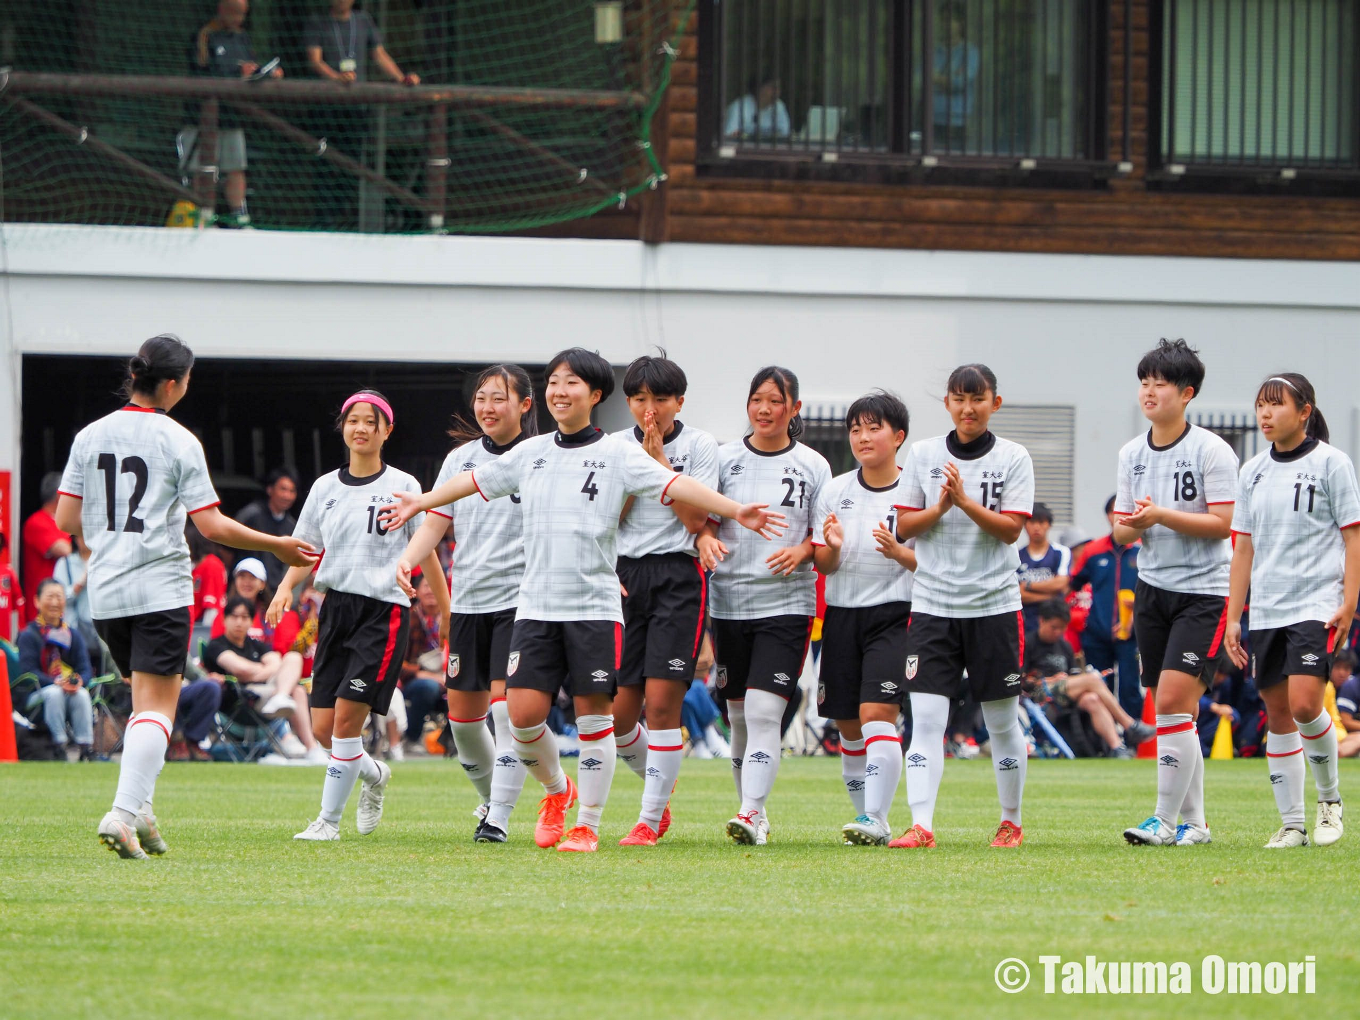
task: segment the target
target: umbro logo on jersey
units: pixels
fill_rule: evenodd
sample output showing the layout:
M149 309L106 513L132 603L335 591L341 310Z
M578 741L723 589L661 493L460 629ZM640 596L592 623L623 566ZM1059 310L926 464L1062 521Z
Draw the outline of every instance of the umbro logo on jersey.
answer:
M941 468L935 467L930 470L930 477L934 478L938 478L943 476L943 472Z
M1254 486L1260 482L1263 478L1263 474L1259 473L1255 475L1252 484Z
M545 458L539 458L533 462L532 466L535 471L546 466L548 462Z
M362 691L366 689L368 685L364 680L358 678L350 679L350 685L353 690L358 691Z
M898 686L895 682L889 681L883 681L880 686L881 691L889 693L894 692L898 690Z
M917 655L911 655L906 658L905 669L905 678L909 680L914 679L917 675L919 664L919 660Z
M459 675L460 669L460 656L457 654L450 654L448 658L447 670L449 678L455 678Z
M601 760L593 756L583 759L580 763L580 769L587 771L598 771L601 767L603 763Z
M673 670L682 670L686 664L685 660L677 658L675 659L669 660L668 664Z
M865 783L860 780L850 780L845 783L848 792L858 792L864 789Z
M476 466L475 462L469 461L463 464L460 469L462 471L470 471L474 470Z
M843 510L847 510L853 508L855 504L855 500L847 498L840 501L840 508Z
M1018 760L1008 756L997 762L998 771L1009 771L1017 769L1018 765Z
M331 509L335 505L336 501L335 499L330 499L326 501L325 508L327 510Z
M1009 686L1014 686L1019 685L1021 681L1019 673L1014 673L1005 677L1003 682Z
M750 761L757 764L766 764L771 760L771 756L765 752L757 750L752 752L747 756Z
M1143 474L1146 470L1146 466L1142 464L1134 465L1133 471L1134 475L1139 475Z
M1179 766L1179 760L1175 757L1169 754L1159 757L1159 764L1169 767L1178 768Z
M507 662L507 676L513 676L517 670L520 661L521 653L517 651L510 653Z
M1313 665L1318 662L1319 658L1316 654L1310 653L1306 653L1301 658L1302 663L1306 665Z
M730 468L730 474L737 475L744 472L744 465L740 464L733 464Z
M505 755L498 758L496 764L502 766L511 767L518 763L519 759L515 756Z
M919 753L913 753L907 756L908 767L925 767L927 763L927 758L923 755Z
M781 685L788 685L790 681L788 675L782 672L780 673L776 673L773 678L775 682Z
M1185 665L1196 666L1200 661L1200 659L1196 653L1187 651L1183 654L1182 658Z
M610 675L606 670L597 670L590 675L599 683L608 679Z

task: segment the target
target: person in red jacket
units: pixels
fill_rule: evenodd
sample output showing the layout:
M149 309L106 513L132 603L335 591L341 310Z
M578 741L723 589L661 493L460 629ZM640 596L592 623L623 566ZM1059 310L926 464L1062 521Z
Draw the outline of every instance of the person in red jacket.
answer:
M0 639L13 643L20 628L15 616L22 618L25 602L18 576L9 562L0 562ZM0 530L0 557L4 556L8 549L8 538L4 532Z
M24 586L23 592L26 605L23 623L27 623L37 616L36 591L41 582L53 577L57 561L70 554L73 548L70 537L57 526L55 515L62 475L58 472L51 472L43 477L40 487L41 506L25 521L22 531L22 571Z

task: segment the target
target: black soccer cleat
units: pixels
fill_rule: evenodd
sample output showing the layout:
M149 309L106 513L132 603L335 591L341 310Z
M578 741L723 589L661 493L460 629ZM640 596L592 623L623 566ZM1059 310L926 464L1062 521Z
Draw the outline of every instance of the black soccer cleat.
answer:
M478 825L474 834L474 843L505 843L508 837L505 831L483 819Z

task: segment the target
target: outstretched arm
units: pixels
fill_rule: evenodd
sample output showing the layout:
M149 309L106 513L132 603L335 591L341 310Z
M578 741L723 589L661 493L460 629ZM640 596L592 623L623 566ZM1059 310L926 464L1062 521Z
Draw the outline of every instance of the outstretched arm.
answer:
M293 536L276 537L248 528L224 514L216 507L210 507L189 516L201 534L213 542L237 549L269 552L291 566L312 568L320 555L314 547Z
M389 531L402 526L419 513L431 510L468 497L478 491L472 471L463 471L430 492L415 494L404 490L391 493L398 502L385 507L378 515L379 522Z
M414 590L411 586L410 577L415 565L426 562L435 552L439 542L446 533L449 522L449 518L433 513L427 513L426 518L409 541L401 557L398 567L397 576L398 584L409 597L414 596ZM445 604L448 599L448 584L439 585L444 591ZM443 577L442 564L433 576ZM447 613L447 603L443 610Z
M776 537L787 528L784 515L767 509L765 504L739 504L688 476L677 474L668 485L666 495L673 500L682 501L712 514L733 519L739 523L769 539Z

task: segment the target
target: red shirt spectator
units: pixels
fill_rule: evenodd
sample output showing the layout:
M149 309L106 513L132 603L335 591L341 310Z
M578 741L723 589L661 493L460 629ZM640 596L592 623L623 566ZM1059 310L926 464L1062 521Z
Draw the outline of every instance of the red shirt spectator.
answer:
M44 476L41 485L42 506L25 521L22 531L22 571L25 601L24 624L36 618L36 591L40 582L53 577L57 560L70 554L72 550L71 537L57 527L54 514L57 503L61 474L53 472Z
M194 568L192 575L194 588L194 604L192 610L193 622L200 620L208 610L219 614L226 601L227 574L225 566L220 558L211 553L206 555Z
M25 604L18 577L10 564L0 564L0 638L13 643L19 628L14 621L16 613L22 615Z

